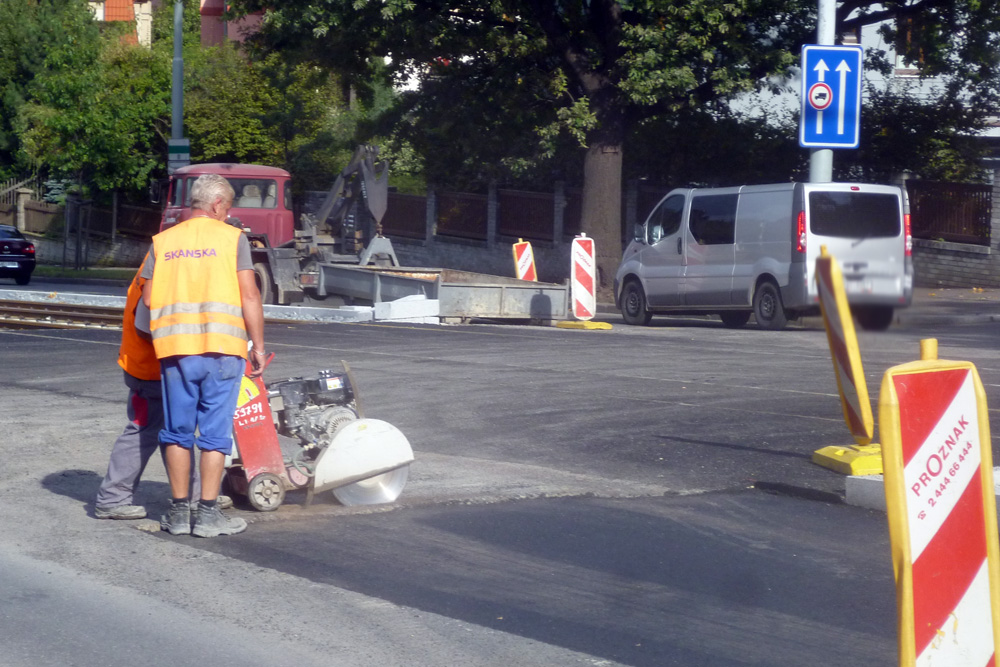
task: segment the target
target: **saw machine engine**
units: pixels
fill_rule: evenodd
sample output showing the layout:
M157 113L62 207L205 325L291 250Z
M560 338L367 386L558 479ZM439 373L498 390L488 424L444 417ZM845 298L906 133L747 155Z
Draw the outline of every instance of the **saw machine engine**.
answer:
M350 377L347 373L338 374L330 370L319 371L317 378L293 378L273 383L267 387L272 410L276 416L278 434L299 438L302 448L292 459L295 469L308 476L312 476L316 459L324 448L328 446L338 431L349 422L359 418Z
M393 502L405 486L413 453L407 440L397 428L383 421L364 418L353 377L345 362L343 372L320 370L316 377L297 377L270 383L265 388L261 379L244 377L234 421L235 444L232 464L226 474L227 489L246 496L254 508L263 511L275 510L283 502L286 490L305 488L307 492L306 504L310 503L315 493L330 490L343 505L354 505ZM282 454L278 434L298 440L299 450L287 457Z

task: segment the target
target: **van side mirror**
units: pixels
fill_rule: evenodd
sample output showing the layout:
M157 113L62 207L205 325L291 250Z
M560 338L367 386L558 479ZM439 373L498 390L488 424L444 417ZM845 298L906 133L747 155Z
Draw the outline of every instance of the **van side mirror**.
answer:
M645 225L637 223L634 227L633 232L633 239L638 242L642 243L646 243Z

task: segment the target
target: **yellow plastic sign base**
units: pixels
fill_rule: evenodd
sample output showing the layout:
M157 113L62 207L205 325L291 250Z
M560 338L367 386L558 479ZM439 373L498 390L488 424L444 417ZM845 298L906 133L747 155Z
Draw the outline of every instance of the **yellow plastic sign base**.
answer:
M563 320L556 323L556 326L560 328L591 330L610 330L613 328L611 324L606 322L582 321Z
M856 476L883 474L883 468L881 446L877 444L855 445L843 447L837 446L828 446L815 451L812 457L812 462L842 474Z

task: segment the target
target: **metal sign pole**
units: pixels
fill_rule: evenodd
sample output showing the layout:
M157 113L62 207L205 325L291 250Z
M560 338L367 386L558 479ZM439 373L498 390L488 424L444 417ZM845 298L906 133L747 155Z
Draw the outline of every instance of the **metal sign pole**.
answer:
M835 45L836 0L818 0L817 45ZM828 182L832 181L833 157L833 149L811 149L810 158L809 181L813 183ZM803 72L803 78L807 74Z

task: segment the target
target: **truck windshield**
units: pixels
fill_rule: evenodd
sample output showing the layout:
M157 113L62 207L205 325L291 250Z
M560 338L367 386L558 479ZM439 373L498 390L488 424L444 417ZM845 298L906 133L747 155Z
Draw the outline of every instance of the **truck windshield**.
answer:
M818 235L834 237L862 238L895 237L900 234L901 217L899 197L893 194L883 193L839 192L823 191L809 193L809 217L811 231Z
M233 208L273 209L277 207L277 184L275 180L263 178L237 178L229 177L228 180L235 192L235 198L233 204ZM185 178L183 190L184 206L189 208L191 204L190 188L196 177ZM180 193L175 192L175 200L179 200Z

